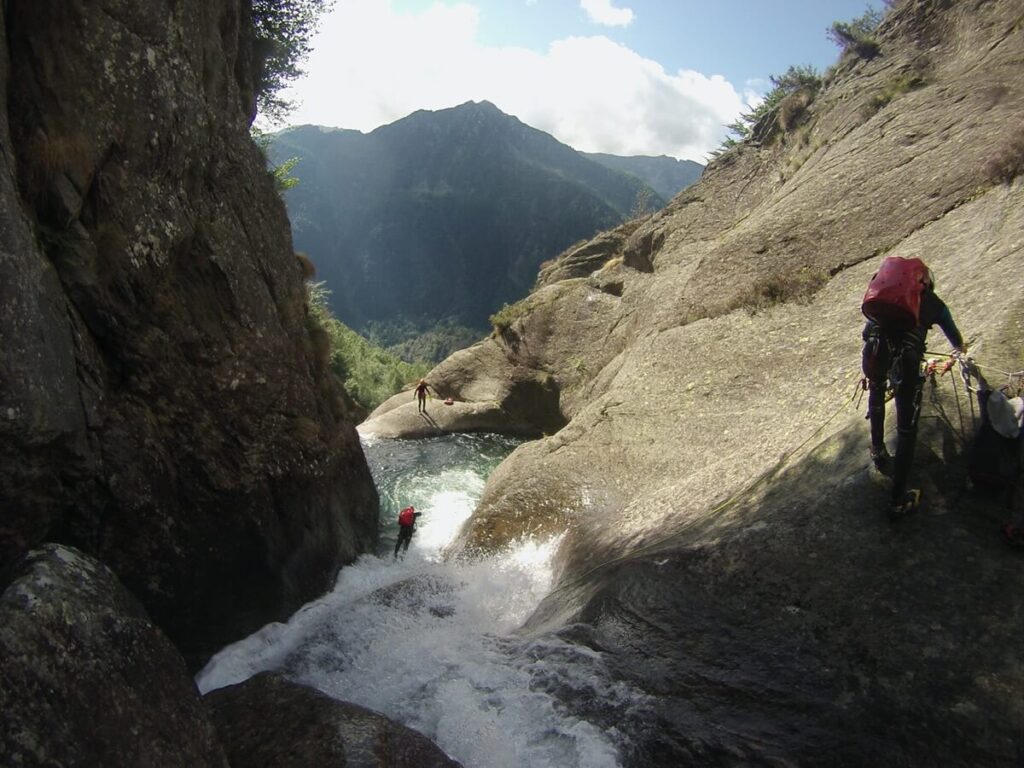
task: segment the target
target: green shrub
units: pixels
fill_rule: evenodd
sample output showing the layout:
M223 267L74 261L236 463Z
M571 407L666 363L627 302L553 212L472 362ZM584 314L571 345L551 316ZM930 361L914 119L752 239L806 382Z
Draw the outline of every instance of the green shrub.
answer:
M333 316L327 305L328 292L323 283L311 283L309 287L309 304L312 317L318 322L326 339L326 356L330 368L342 381L346 390L359 407L370 412L386 399L398 392L407 384L425 376L431 366L424 362L408 363L375 346ZM311 335L318 352L325 342L315 330Z
M773 87L761 103L748 113L744 113L727 127L735 136L727 136L722 145L712 153L712 157L718 157L738 144L754 140L762 140L777 124L787 130L787 125L795 122L794 117L797 111L802 112L813 100L821 86L822 81L820 76L812 65L791 66L782 76L769 76ZM785 120L779 121L784 102L791 96L797 97L789 100L785 107Z
M501 334L508 330L514 322L525 315L530 307L529 303L526 299L510 304L504 304L502 308L497 312L490 316L489 320L496 331Z
M878 112L899 96L910 91L918 89L925 85L926 81L921 73L915 72L907 72L899 75L888 81L883 87L872 93L865 105L865 110L869 116Z
M282 193L294 187L299 183L299 179L291 174L291 172L301 159L298 157L292 157L283 161L279 164L271 167L270 172L274 181L275 187L278 191Z
M880 49L880 44L875 34L884 16L883 11L869 7L863 15L848 22L835 21L827 33L827 37L843 49L844 53L851 52L863 58L870 59L877 55Z
M257 126L253 125L250 129L250 135L263 156L265 166L268 174L274 182L275 189L281 194L294 187L300 182L299 178L290 174L302 158L298 157L290 157L277 164L272 161L270 154L271 135L260 130Z

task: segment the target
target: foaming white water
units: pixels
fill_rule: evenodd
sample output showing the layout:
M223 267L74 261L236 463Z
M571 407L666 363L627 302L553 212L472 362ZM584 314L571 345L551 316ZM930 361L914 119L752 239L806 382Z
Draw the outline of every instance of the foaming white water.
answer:
M287 624L272 624L216 655L196 679L202 692L239 682L260 671L276 670L336 697L374 709L427 735L466 767L615 766L619 762L612 737L568 711L556 692L621 701L632 695L609 681L599 654L553 637L524 639L513 634L551 588L551 557L559 541L522 543L497 556L472 563L445 563L440 554L475 508L485 477L469 468L451 468L428 477L421 474L392 501L412 499L418 510L424 512L406 558L365 556L342 571L332 592L298 611Z

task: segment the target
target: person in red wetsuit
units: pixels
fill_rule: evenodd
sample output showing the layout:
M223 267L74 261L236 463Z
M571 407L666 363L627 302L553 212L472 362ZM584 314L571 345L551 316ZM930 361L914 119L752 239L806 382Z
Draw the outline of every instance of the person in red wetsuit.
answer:
M397 558L401 547L403 554L407 551L415 529L415 521L422 513L416 512L412 505L401 510L398 518L399 532L394 551L394 557Z
M920 495L919 489L906 489L915 448L923 381L920 371L928 330L937 323L958 355L967 353L965 342L947 306L935 293L933 275L926 269L923 280L917 326L909 330L894 330L869 319L862 332L863 341L862 368L868 385L868 417L870 422L871 458L880 471L886 467L889 457L884 440L885 402L887 378L894 385L897 425L897 441L889 515L890 519L896 519L916 510Z

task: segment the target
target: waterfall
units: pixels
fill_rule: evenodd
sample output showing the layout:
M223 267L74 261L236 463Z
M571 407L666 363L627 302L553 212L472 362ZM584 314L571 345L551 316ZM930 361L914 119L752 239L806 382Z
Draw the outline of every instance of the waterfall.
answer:
M196 678L202 692L243 681L259 671L275 670L333 696L371 708L425 734L466 767L618 766L617 733L605 731L573 712L567 702L595 698L616 709L628 708L637 694L610 680L599 653L553 636L524 638L514 633L551 587L551 558L559 540L522 543L492 557L469 563L443 562L441 554L476 506L488 474L516 444L505 437L460 435L416 441L364 441L364 446L381 495L381 549L342 570L333 591L299 610L286 624L271 624L217 654ZM398 509L410 503L423 513L407 555L392 559Z

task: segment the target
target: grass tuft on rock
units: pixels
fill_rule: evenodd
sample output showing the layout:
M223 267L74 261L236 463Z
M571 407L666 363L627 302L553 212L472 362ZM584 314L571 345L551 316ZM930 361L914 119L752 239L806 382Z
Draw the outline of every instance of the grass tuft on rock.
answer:
M1012 134L997 153L985 165L985 176L993 184L1011 184L1016 177L1024 172L1024 124L1020 124L1016 132Z

